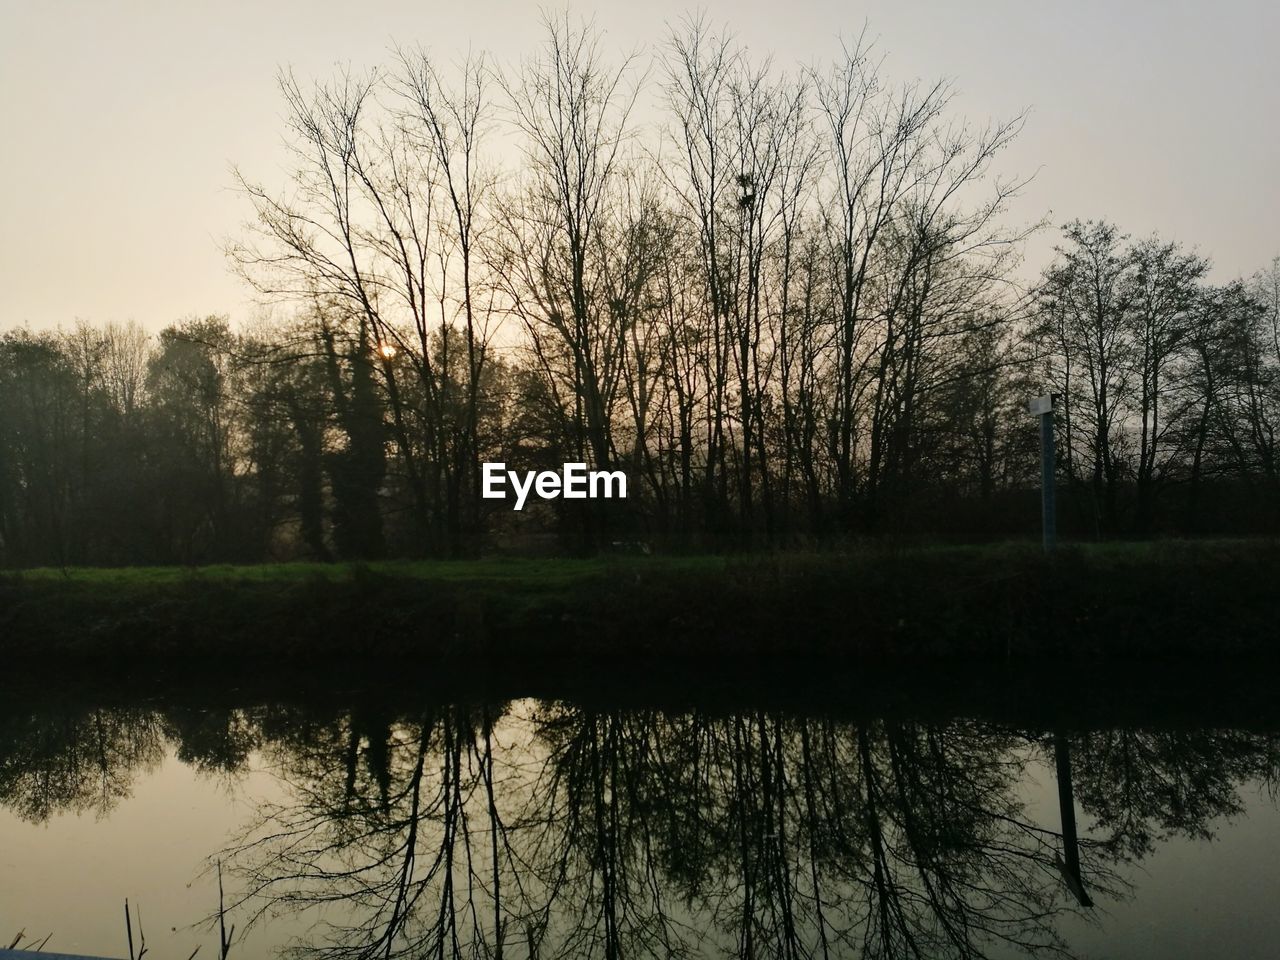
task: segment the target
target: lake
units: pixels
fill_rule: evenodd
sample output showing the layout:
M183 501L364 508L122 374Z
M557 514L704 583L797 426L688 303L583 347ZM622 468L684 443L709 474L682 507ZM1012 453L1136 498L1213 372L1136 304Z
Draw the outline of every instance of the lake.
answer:
M149 958L219 957L220 919L234 958L299 957L1134 957L1273 956L1280 937L1280 724L1264 707L1269 690L1243 696L1199 681L1098 684L994 677L978 690L951 676L796 680L781 673L744 682L686 676L677 682L616 672L600 682L482 689L461 680L232 678L202 684L87 679L69 688L31 679L5 691L0 720L0 948L19 934L50 951L128 957L125 898L137 954L143 934Z

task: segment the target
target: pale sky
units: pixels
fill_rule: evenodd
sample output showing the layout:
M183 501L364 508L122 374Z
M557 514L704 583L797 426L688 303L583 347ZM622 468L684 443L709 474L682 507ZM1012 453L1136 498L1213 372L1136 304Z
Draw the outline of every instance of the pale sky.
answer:
M273 80L279 65L292 65L302 77L329 75L338 62L360 67L386 63L391 44L420 45L449 60L468 47L491 52L500 65L514 64L541 37L536 4L485 0L450 5L423 0L177 3L0 0L0 181L5 185L0 230L0 329L133 319L154 330L185 315L223 313L242 321L254 312L248 292L226 269L221 239L238 233L248 207L231 189L230 164L267 183L282 181L281 106ZM982 0L939 2L740 0L702 4L638 2L569 5L572 14L595 18L612 50L652 49L683 14L703 8L714 23L726 22L754 54L772 53L780 66L824 61L867 21L892 80L953 78L959 91L958 110L977 122L1031 109L1026 129L998 166L1005 174L1037 174L1013 210L1015 223L1105 216L1136 236L1156 231L1213 257L1217 280L1252 273L1280 252L1280 8L1276 0L1229 0L1217 3ZM1054 239L1044 235L1029 247L1030 263L1041 264Z

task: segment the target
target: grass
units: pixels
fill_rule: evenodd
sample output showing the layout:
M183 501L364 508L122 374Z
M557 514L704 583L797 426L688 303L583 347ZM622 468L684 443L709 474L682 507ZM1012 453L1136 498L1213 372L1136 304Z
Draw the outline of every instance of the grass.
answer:
M438 560L416 561L400 560L365 563L338 563L330 564L303 562L251 564L221 564L185 567L44 567L10 572L8 576L22 580L113 585L128 584L169 584L203 580L221 582L274 582L291 583L318 579L340 583L368 573L389 577L457 582L508 582L515 581L556 583L604 573L624 563L672 569L701 568L724 564L718 557L682 557L678 558L634 558L624 561L600 558L582 559L530 559L512 558L452 561Z
M1271 540L1094 543L1064 547L1050 560L1028 542L966 546L875 543L824 552L575 559L499 559L326 565L309 563L183 567L34 569L0 576L0 656L83 659L273 657L289 660L363 656L455 660L651 657L849 657L890 660L1175 654L1271 654L1280 613L1280 546Z
M0 577L22 581L112 585L188 583L192 581L255 583L293 583L311 580L342 582L369 573L387 577L455 582L529 583L560 584L585 577L605 575L621 570L688 572L722 571L762 562L800 566L902 556L987 558L993 561L1028 560L1042 556L1039 544L1026 541L1007 541L987 544L904 544L868 543L839 550L717 555L629 556L582 558L493 558L474 560L399 560L351 563L302 562L181 566L45 567L0 571ZM1164 540L1066 544L1062 552L1086 557L1096 562L1163 561L1184 557L1252 553L1273 548L1270 540Z

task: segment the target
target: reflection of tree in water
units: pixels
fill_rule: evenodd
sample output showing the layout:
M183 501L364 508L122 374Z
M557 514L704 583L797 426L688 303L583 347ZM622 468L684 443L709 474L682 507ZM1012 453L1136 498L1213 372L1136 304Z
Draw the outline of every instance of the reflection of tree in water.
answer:
M860 729L757 713L712 721L695 715L670 721L655 717L598 717L565 712L542 727L556 749L536 796L551 805L561 847L552 861L558 874L590 892L568 899L597 906L599 918L582 917L574 931L581 953L626 954L637 948L710 945L736 955L803 956L856 951L865 955L972 954L975 941L986 936L1052 946L1052 930L1039 920L1052 910L1042 877L1046 853L1040 833L1017 822L1012 792L1019 770L999 760L1004 743L959 729L939 730L883 725ZM661 908L658 892L685 906L678 919L712 917L715 924L689 929Z
M1245 780L1268 780L1280 768L1275 751L1278 740L1237 732L1182 730L1158 733L1129 729L1116 729L1073 738L1077 793L1080 803L1096 819L1099 832L1108 835L1107 842L1118 855L1136 859L1147 856L1160 841L1174 834L1209 839L1212 821L1244 812L1237 788Z
M1060 876L1061 834L1029 820L1018 794L1033 758L1053 766L1051 738L1018 735L978 723L871 722L860 726L760 712L728 715L596 712L559 704L507 715L492 731L477 712L455 709L385 727L386 739L356 734L355 718L337 725L304 753L281 757L295 803L271 811L231 857L265 907L295 910L340 899L355 902L351 926L325 930L333 945L320 952L351 956L605 956L650 955L976 957L1000 942L1033 953L1066 953L1054 929L1059 916L1079 909ZM1154 806L1133 829L1154 821L1191 834L1240 803L1232 786L1223 792L1212 745L1184 757L1178 734L1171 734L1163 761L1144 772L1145 782L1205 768L1190 779L1177 813ZM1120 896L1126 891L1113 869L1124 853L1109 835L1080 843L1081 870L1094 896ZM1235 766L1236 784L1272 760L1266 739L1231 735L1221 746L1254 760ZM1096 805L1096 768L1078 763L1082 806ZM1068 748L1088 753L1096 734L1070 739ZM353 750L364 765L348 777Z
M121 800L129 796L135 776L152 770L164 756L164 741L159 720L151 711L99 709L52 715L0 713L0 804L30 822L43 822L56 813L93 811L102 817Z
M362 709L327 724L291 727L287 737L267 745L268 762L290 786L288 804L264 804L230 862L246 883L244 894L232 909L248 909L255 920L274 913L342 903L342 915L359 919L354 925L326 924L324 947L307 950L334 956L469 955L500 938L494 934L506 919L493 909L502 902L502 829L497 817L492 733L485 709L441 708L404 720Z
M261 718L242 710L214 710L176 706L164 711L164 733L174 745L177 758L184 763L204 773L229 776L243 769L261 741Z
M1096 900L1125 895L1118 867L1147 855L1163 837L1207 835L1216 819L1241 810L1240 785L1277 782L1277 738L1234 732L1108 730L1074 734L1012 731L981 722L839 721L761 711L728 714L596 711L558 703L513 708L434 706L410 716L369 705L340 713L291 708L213 711L89 711L70 717L0 718L0 800L28 819L40 820L59 809L109 809L169 746L184 763L225 776L261 764L282 781L281 800L259 803L255 820L223 858L242 886L233 916L303 914L319 923L300 954L337 957L510 956L979 957L1000 943L1034 953L1066 953L1055 929L1062 915L1081 910L1062 874L1063 840L1057 823L1035 824L1022 801L1026 780L1070 768L1077 801L1091 827L1079 846L1078 877Z

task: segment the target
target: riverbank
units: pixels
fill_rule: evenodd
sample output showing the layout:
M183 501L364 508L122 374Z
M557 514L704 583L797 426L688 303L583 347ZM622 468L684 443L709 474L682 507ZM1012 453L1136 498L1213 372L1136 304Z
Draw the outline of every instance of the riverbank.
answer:
M289 564L235 567L34 570L0 576L0 657L67 663L239 659L305 661L388 658L497 663L685 657L732 660L805 657L896 661L1177 656L1233 658L1280 652L1280 543L1258 540L1068 546L1047 560L1032 543L960 547L863 548L839 553L446 562L392 562L364 565Z

